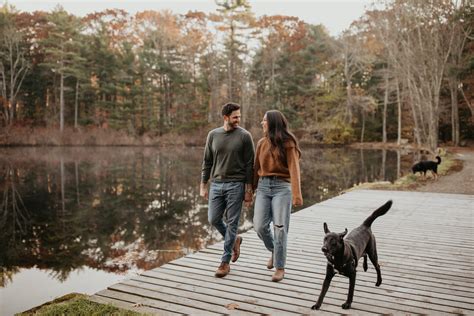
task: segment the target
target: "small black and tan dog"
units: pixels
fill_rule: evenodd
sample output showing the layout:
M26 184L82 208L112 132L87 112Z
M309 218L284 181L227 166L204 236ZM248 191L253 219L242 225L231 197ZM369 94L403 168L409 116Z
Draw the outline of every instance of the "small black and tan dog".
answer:
M354 229L344 238L348 232L347 227L343 233L330 232L325 222L324 227L325 234L322 250L327 259L326 276L317 303L312 306L312 310L320 308L331 281L336 273L349 277L349 289L346 302L342 306L343 309L349 309L352 305L356 276L356 270L359 258L364 256L363 268L366 272L368 268L367 261L367 255L376 269L377 275L377 279L376 286L380 286L382 282L380 267L378 261L375 237L371 230L371 226L374 220L380 216L384 215L390 208L392 204L391 199L382 206L377 209L358 227Z
M436 156L436 161L430 161L428 160L424 161L420 161L415 164L412 166L412 170L413 174L416 174L416 172L420 172L423 176L423 178L425 177L428 170L431 171L434 176L435 180L438 177L437 170L438 165L442 162L440 156Z

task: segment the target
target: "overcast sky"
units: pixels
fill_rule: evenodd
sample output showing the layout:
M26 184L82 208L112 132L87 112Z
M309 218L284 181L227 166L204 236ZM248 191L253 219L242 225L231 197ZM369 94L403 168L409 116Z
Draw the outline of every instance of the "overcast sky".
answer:
M359 18L369 6L372 0L249 0L252 7L252 11L258 16L265 15L281 15L296 16L308 23L325 25L331 35L335 36L348 27L351 22ZM214 0L61 0L9 0L8 3L15 6L18 10L31 12L36 10L51 11L57 4L61 4L68 12L81 16L96 11L101 11L108 8L120 8L132 13L145 10L159 10L168 9L175 13L185 13L190 10L196 10L206 12L214 12L217 7Z

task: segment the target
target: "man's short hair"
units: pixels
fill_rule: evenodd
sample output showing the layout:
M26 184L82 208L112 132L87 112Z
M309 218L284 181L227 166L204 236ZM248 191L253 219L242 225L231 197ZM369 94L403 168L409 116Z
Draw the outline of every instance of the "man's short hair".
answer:
M222 109L222 115L225 116L230 116L232 112L240 109L242 107L238 104L234 103L228 103L224 105Z

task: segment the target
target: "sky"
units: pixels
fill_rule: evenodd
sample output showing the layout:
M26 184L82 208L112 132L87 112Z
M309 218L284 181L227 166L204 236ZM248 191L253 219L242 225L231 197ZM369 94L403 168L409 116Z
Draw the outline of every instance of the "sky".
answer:
M359 18L371 4L373 0L249 0L253 11L257 16L268 15L280 15L295 16L308 23L313 24L323 24L328 30L331 35L336 36L340 34L344 29L348 28L351 22ZM191 10L193 11L214 12L217 7L214 0L61 0L7 0L9 4L15 6L17 10L31 12L38 10L45 11L51 11L58 3L67 11L75 15L82 16L86 14L110 8L116 8L123 9L132 14L140 11L149 10L162 10L167 9L179 14L183 14Z

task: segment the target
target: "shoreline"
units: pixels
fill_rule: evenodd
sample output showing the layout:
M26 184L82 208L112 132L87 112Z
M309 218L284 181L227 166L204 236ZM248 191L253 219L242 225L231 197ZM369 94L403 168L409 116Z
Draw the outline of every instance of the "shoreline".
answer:
M123 131L107 128L107 129L89 126L76 129L67 126L61 134L59 130L46 127L32 127L16 126L14 127L4 128L0 129L0 148L19 147L167 147L171 146L194 147L201 147L205 146L208 129L204 128L197 129L192 133L171 133L159 136L156 132L139 135L131 135ZM367 142L361 143L356 141L351 143L326 143L303 137L299 139L300 146L320 148L332 148L343 147L369 149L378 149L420 151L427 153L433 153L430 149L413 143L408 143L408 139L403 139L402 144L398 145L396 140L390 140L385 143L379 142ZM463 146L459 148L465 148L474 147L474 140L469 140L465 142L467 147ZM254 133L253 136L255 144L260 138L260 133ZM440 143L438 148L450 147L448 143Z
M387 181L361 183L343 191L341 194L359 189L410 191L441 193L464 194L474 195L474 148L470 147L445 147L440 155L443 159L438 169L438 179L434 179L432 174L429 171L424 179L421 175L408 174L401 177L392 183Z

